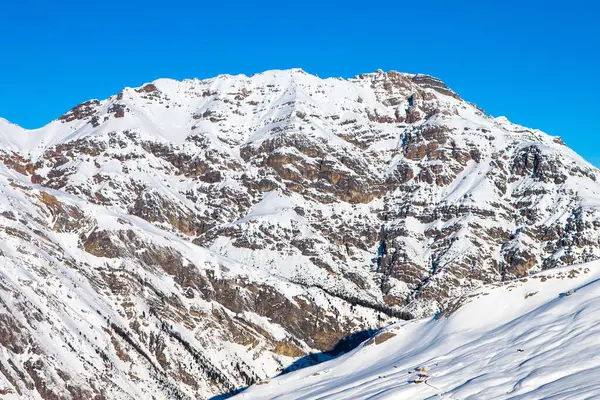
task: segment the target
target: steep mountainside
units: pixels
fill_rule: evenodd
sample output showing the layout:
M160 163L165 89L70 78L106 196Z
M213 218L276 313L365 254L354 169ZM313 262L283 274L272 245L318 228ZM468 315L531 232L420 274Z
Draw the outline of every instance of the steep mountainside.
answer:
M396 324L388 327L353 351L334 360L254 385L234 399L291 399L295 400L370 399L446 399L450 400L509 399L519 400L552 399L571 400L600 398L600 384L597 379L600 363L595 348L600 336L598 317L600 310L600 263L593 262L540 273L529 278L485 286L458 300L436 317Z
M29 131L0 120L0 391L40 398L148 398L205 398L263 380L292 365L311 363L309 354L344 348L397 319L427 316L443 309L450 300L484 284L521 277L540 270L599 258L600 174L555 137L488 116L433 77L380 71L350 79L322 79L299 70L268 71L251 77L225 75L206 80L159 80L135 89L128 88L106 100L85 102L39 130Z

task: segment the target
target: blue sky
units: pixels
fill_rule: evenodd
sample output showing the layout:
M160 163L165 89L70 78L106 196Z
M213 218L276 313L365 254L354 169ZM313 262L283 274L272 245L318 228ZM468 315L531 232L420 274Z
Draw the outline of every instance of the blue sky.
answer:
M160 77L183 78L206 78L222 73L254 73L268 69L298 67L321 76L350 76L379 69L431 74L442 79L464 98L477 104L493 115L505 115L512 121L562 136L568 144L591 162L600 165L599 91L600 87L600 25L597 20L600 6L592 1L409 1L309 1L299 2L265 1L121 1L107 0L100 2L19 0L3 4L0 16L0 116L28 128L40 127L75 105L90 98L105 98L126 86L136 86Z

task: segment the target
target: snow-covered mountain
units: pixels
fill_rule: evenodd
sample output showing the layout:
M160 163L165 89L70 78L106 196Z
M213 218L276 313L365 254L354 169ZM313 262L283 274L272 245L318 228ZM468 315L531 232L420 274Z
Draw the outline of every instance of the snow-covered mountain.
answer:
M594 399L600 397L600 383L597 378L600 371L600 361L596 349L600 334L598 319L600 311L600 262L593 262L544 272L520 280L485 286L451 304L449 308L435 317L391 325L351 352L331 361L256 384L234 399L345 399L464 399Z
M223 75L212 79L178 81L163 79L99 100L85 102L44 127L29 132L0 118L0 391L33 398L202 398L229 392L325 357L358 344L379 328L399 320L434 315L455 299L485 284L510 280L543 270L599 258L599 172L565 146L561 139L489 116L431 76L378 71L351 79L322 79L299 70L269 71L249 77Z

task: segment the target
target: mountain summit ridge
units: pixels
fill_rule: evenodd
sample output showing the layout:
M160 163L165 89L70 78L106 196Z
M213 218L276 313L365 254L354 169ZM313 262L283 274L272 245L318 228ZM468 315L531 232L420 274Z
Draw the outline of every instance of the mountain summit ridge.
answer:
M290 68L286 69L277 69L269 70L248 75L242 73L238 74L221 74L211 78L185 78L180 80L172 78L158 78L135 87L125 86L120 93L131 91L141 92L144 88L158 85L164 89L178 85L189 84L196 85L204 83L209 83L232 79L242 81L256 80L270 77L272 81L280 82L291 79L293 80L294 75L307 76L325 81L330 80L341 81L350 81L372 76L391 74L401 75L410 78L420 78L431 79L442 84L446 88L445 83L440 79L427 74L417 73L405 73L394 70L384 71L380 69L374 72L358 74L351 78L334 77L320 78L318 75L309 73L300 68ZM31 129L23 128L18 124L1 117L0 121L14 126L25 132L32 132L42 130L52 123L60 120L66 116L71 111L84 105L112 99L119 94L115 94L104 100L96 98L91 98L75 106L64 114L57 118L40 127Z

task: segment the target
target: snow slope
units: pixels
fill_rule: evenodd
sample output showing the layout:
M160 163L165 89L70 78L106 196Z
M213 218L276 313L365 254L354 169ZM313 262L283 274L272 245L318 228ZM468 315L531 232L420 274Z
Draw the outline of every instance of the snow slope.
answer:
M481 288L450 306L445 315L392 325L353 351L329 362L294 372L253 386L235 398L262 399L457 399L590 399L600 397L600 357L596 350L600 335L600 262L591 262L537 274L525 279ZM424 382L417 383L420 368L426 369ZM376 339L390 333L394 336L378 344Z

